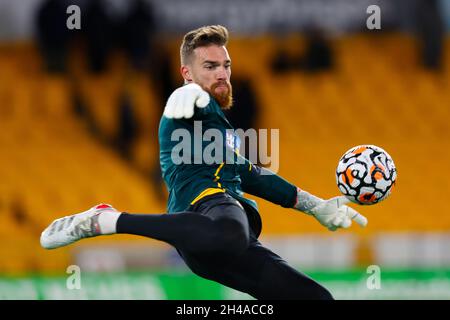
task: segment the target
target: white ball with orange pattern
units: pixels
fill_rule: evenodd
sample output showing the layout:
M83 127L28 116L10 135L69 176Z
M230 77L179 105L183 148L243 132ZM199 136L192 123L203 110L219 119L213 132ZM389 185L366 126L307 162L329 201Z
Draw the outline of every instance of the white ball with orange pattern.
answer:
M363 205L372 205L386 199L391 193L396 181L397 175L397 171L392 158L386 151L379 147L374 145L360 145L350 149L343 155L339 161L336 172L336 180L338 187L342 194L348 198L352 202Z

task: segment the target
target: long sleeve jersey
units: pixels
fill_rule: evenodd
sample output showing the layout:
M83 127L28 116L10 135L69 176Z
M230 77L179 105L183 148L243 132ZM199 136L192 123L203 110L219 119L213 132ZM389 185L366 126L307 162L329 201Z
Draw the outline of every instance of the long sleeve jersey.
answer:
M162 116L159 128L160 161L163 177L169 192L169 196L167 209L169 213L186 211L199 200L209 195L221 192L226 192L240 202L247 210L251 223L256 224L257 234L261 232L261 223L256 202L244 197L244 192L264 199L284 207L294 207L297 191L296 187L281 177L263 168L256 165L239 155L239 137L234 133L234 129L226 118L220 107L213 97L210 97L210 103L204 108L196 108L193 118L187 119L170 119Z

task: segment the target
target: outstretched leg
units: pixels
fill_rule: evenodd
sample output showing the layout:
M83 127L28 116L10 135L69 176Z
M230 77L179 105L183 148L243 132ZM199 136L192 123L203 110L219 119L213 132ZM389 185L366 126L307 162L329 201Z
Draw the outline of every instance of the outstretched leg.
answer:
M123 233L143 236L167 242L179 249L202 254L222 254L224 257L238 255L245 251L249 242L249 227L246 213L240 204L230 196L226 195L212 196L204 201L192 211L170 214L153 214L149 215L121 213L108 205L100 205L80 214L65 217L54 221L42 234L41 243L44 248L51 249L70 244L83 238L96 236L104 234Z
M129 214L123 213L119 218L117 222L117 233L122 233L138 235L148 237L166 242L181 250L186 250L192 252L208 254L213 253L236 255L241 253L247 248L249 241L249 229L247 217L242 207L232 203L217 204L206 214L202 214L198 212L185 212L173 214L151 215Z

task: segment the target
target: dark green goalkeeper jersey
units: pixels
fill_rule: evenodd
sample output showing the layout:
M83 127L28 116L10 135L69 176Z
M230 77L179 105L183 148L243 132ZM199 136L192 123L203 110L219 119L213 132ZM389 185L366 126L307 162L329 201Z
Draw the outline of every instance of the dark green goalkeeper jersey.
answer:
M244 197L244 192L257 196L285 207L294 207L297 191L296 187L279 176L251 163L246 159L239 155L239 137L234 133L234 129L228 121L216 101L210 95L210 103L204 108L195 108L195 115L189 119L170 119L162 116L159 128L160 162L163 177L169 191L168 208L169 213L188 211L191 206L204 197L221 192L227 193L240 202L244 207L249 217L250 224L258 235L261 231L261 222L256 202Z

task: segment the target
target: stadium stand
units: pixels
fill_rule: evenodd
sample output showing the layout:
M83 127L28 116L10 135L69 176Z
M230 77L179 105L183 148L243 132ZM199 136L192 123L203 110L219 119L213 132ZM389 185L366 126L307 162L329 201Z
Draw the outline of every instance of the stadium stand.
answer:
M324 198L338 195L334 173L339 158L350 147L360 144L380 145L391 154L397 166L399 178L392 198L375 206L358 208L370 219L366 229L353 228L343 233L355 233L362 237L385 231L449 231L450 217L447 213L446 199L450 190L450 177L446 169L450 161L450 105L450 65L450 41L447 45L445 70L440 74L427 71L418 66L414 39L400 34L370 36L356 35L333 40L336 58L336 69L312 75L296 71L274 76L268 65L278 42L269 36L249 39L237 38L230 43L229 50L233 60L233 73L250 76L261 102L261 128L280 129L279 173L294 183ZM83 121L74 114L72 102L74 78L66 75L50 75L42 72L40 57L32 45L3 45L0 49L0 120L2 132L0 136L0 214L0 273L10 273L51 271L66 268L71 258L69 248L48 252L39 247L39 233L54 219L66 214L82 211L99 202L111 203L117 208L130 212L149 213L164 213L165 203L158 196L154 185L135 168L150 170L158 161L156 127L161 113L151 81L144 73L130 72L119 56L113 59L112 67L103 75L91 75L81 69L73 73L80 86L81 97L88 107L101 133L110 140L114 139L117 129L117 99L125 87L135 103L140 131L133 152L133 165L125 161L108 146L94 138ZM263 201L259 202L264 224L264 235L283 235L326 232L316 221ZM288 47L294 52L302 49L302 39L297 36L287 39ZM174 65L178 64L177 38L171 45ZM94 243L103 242L104 237L84 241ZM126 241L134 241L135 237L117 236Z

